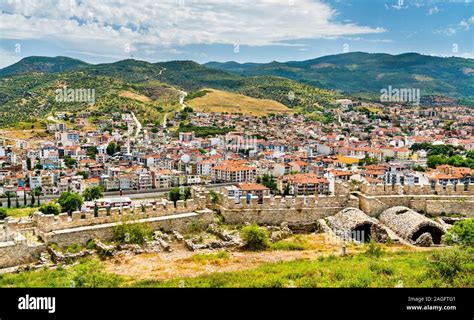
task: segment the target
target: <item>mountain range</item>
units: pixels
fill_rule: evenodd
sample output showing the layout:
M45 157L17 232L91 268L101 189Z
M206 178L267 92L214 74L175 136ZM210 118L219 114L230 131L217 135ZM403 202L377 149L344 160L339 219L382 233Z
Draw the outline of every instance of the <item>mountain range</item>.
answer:
M413 53L399 55L375 54L357 52L330 56L304 61L260 63L212 62L201 64L191 61L174 61L154 63L130 59L112 63L92 64L66 57L27 57L16 63L0 70L0 126L5 126L20 120L41 118L54 111L76 111L91 107L86 103L65 104L54 100L57 88L96 88L95 110L108 112L132 108L141 120L152 121L164 113L179 107L179 91L195 92L207 88L232 92L251 97L273 100L296 110L321 119L329 108L335 108L334 99L344 97L361 97L365 99L376 99L380 94L380 90L389 86L401 88L419 88L422 95L440 95L456 99L467 104L474 102L474 59L432 57Z
M419 88L422 95L444 95L454 98L463 98L474 95L474 59L467 59L456 57L439 57L423 55L416 53L408 53L397 55L378 53L373 54L361 52L353 52L344 54L332 55L304 61L298 61L261 63L213 62L206 63L205 66L218 70L226 71L245 76L268 75L283 77L321 88L336 90L349 94L372 93L379 93L381 89L390 86L397 88Z

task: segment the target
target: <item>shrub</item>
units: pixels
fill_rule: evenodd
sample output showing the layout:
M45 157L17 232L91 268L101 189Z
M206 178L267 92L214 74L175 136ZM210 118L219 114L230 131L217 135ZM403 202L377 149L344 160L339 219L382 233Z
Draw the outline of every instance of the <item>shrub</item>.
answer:
M0 219L4 219L6 218L8 214L7 215L7 210L3 208L0 208Z
M444 242L448 244L459 244L463 245L474 246L474 219L470 218L472 219L467 219L458 221L454 224L452 228L450 228L443 238Z
M61 209L59 205L50 202L50 203L43 205L40 207L39 211L46 215L50 215L50 214L54 215L58 215L61 211Z
M245 247L248 250L256 251L263 250L267 249L269 247L268 232L266 229L260 227L255 224L247 226L242 229L241 234L243 241L244 239Z
M78 266L74 268L74 273L72 278L74 282L75 287L99 288L100 287L115 287L119 286L122 280L119 276L101 271L103 267L99 260L95 259L86 259L81 262Z
M371 239L365 252L365 256L366 255L370 257L374 257L377 258L381 257L384 253L382 246L376 243L374 239Z
M95 243L96 243L94 239L89 239L91 240L87 241L86 245L86 249L91 250L93 250L95 247Z
M433 253L429 259L430 268L429 273L431 276L436 275L440 277L449 283L453 283L459 275L462 278L469 278L465 281L471 281L473 271L474 273L474 248L467 247L463 249L457 248L453 250L445 250ZM464 277L467 273L468 277Z
M71 253L76 253L80 252L82 248L79 244L75 243L73 244L71 244L66 250L66 252Z
M134 223L122 223L114 227L114 232L115 240L121 243L137 244L141 245L148 239L152 236L152 232L150 228L146 224Z

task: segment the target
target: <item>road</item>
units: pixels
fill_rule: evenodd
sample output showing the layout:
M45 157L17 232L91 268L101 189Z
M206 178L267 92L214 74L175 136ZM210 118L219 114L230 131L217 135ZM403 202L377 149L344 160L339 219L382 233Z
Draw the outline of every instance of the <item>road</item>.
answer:
M170 191L170 187L165 189L161 189L139 190L124 190L122 194L127 197L134 199L141 199L146 198L161 197L166 193ZM228 186L236 184L234 183L218 183L216 184L200 185L208 189L213 189L218 188L224 186ZM59 199L59 195L50 195L48 196L41 196L41 202L42 204L51 200ZM104 198L111 198L116 197L120 195L120 191L114 191L112 192L104 192ZM7 198L0 198L0 203L3 203L3 207L7 207ZM15 198L11 198L11 202L12 206L15 206ZM20 205L23 204L23 197L19 198ZM30 202L30 197L28 195L27 202Z
M185 97L189 94L188 93L184 91L180 91L179 102L181 106L181 110L184 110L187 106L184 101ZM166 122L168 114L167 112L164 116L163 121L163 127L165 130L166 126Z
M142 125L139 121L134 113L135 112L131 112L134 122L135 120L136 126L136 131L134 137L137 138L139 134L142 129Z

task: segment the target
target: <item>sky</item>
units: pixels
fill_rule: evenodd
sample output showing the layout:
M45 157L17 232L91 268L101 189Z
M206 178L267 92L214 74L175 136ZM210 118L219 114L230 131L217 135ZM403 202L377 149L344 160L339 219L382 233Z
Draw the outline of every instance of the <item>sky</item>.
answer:
M441 56L456 56L474 59L474 0L234 0L0 0L0 69L28 56L68 56L92 63L111 62L131 58L153 62L175 60L192 60L202 63L211 61L261 62L306 60L326 55L357 51L397 54L411 52Z

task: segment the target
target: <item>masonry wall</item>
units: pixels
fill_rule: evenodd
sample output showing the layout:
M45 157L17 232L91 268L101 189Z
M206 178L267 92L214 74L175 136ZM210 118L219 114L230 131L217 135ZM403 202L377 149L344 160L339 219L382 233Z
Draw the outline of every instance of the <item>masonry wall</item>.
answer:
M350 195L340 195L338 196L305 196L289 197L271 196L263 198L263 203L258 203L258 199L253 199L248 204L244 198L240 203L235 203L235 198L224 198L220 203L219 208L226 222L235 224L247 222L254 222L260 224L268 224L277 225L287 221L291 225L303 225L316 222L320 218L334 214L346 207L359 207L358 199Z
M191 213L184 213L159 217L144 217L140 215L130 216L129 223L142 223L147 225L154 231L158 230L167 231L175 230L181 232L189 231L191 227L201 229L205 229L209 224L213 222L214 214L211 210L201 210ZM114 238L114 228L123 221L115 222L68 229L56 230L48 232L40 232L40 237L47 243L56 243L61 246L66 247L75 243L85 245L91 239L100 239L104 241L112 241Z
M474 217L474 196L449 196L427 195L398 195L388 196L384 195L376 196L369 196L362 194L357 194L359 199L360 209L367 213L369 215L375 217L388 208L396 206L404 206L410 208L419 213L433 215L435 216L443 214L461 214L470 217Z
M33 224L39 231L44 232L82 227L115 222L128 219L128 217L137 215L141 218L159 217L195 211L201 207L192 199L184 201L177 201L176 208L172 202L166 201L161 204L156 206L146 205L142 208L141 206L106 209L99 209L96 217L94 211L90 210L85 212L73 212L71 216L66 213L62 213L58 215L45 215L39 212L33 213L32 221L28 222L22 221L15 219L8 219L5 227L9 230L22 230L26 227L31 227Z
M29 244L25 241L9 241L0 243L0 268L5 268L30 263L38 259L42 251L46 249L46 244Z

